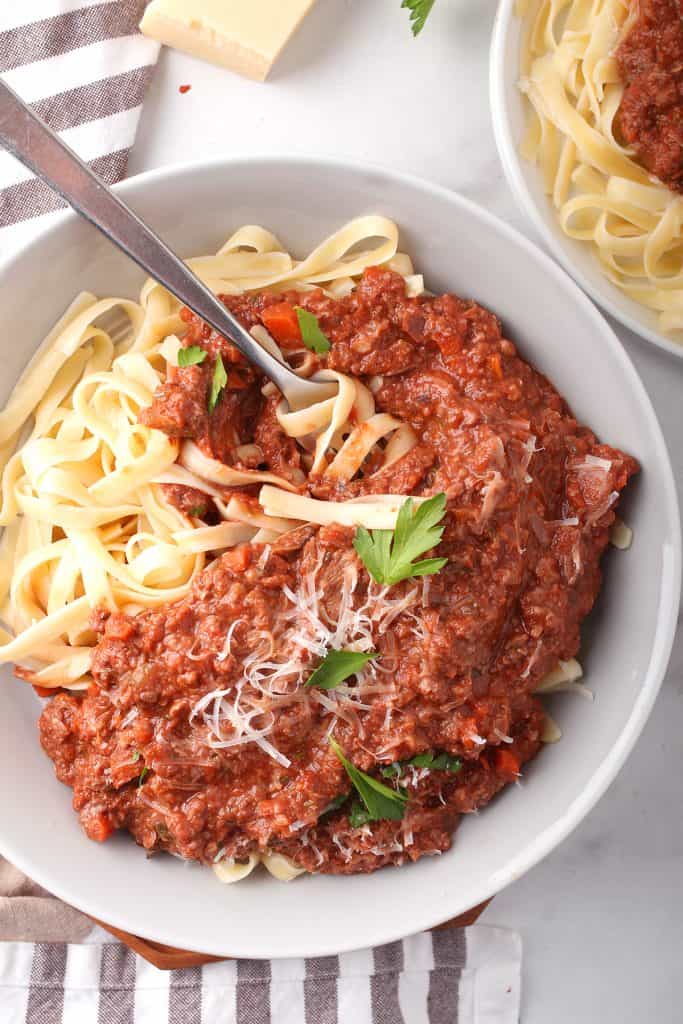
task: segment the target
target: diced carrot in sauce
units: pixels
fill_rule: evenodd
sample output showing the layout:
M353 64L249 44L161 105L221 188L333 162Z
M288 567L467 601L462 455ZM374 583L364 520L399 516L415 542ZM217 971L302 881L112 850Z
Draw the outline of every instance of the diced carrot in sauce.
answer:
M466 717L463 714L461 729L462 727L463 741L468 745L475 746L477 745L476 741L472 739L472 735L477 735L480 722L479 714L475 713Z
M497 749L494 753L494 763L496 771L501 775L508 777L512 780L518 777L520 773L521 765L520 759L516 754L509 750L505 749Z
M250 563L250 554L248 545L241 545L239 547L226 551L222 557L223 564L231 570L235 572L244 572L248 567Z
M105 630L107 637L124 641L129 640L135 631L135 627L130 618L122 613L113 613L106 622Z
M283 348L296 348L300 346L302 341L299 323L295 308L289 302L280 302L265 308L261 314L263 324L279 345Z
M51 688L33 684L33 688L36 693L39 697L44 698L52 696L59 691L60 688Z
M100 814L95 816L88 822L87 831L88 836L93 840L99 842L104 842L111 836L114 830L108 817L104 814Z
M133 734L136 744L143 745L150 742L154 734L154 729L152 724L149 719L138 716L134 721L133 726Z
M496 354L491 356L489 362L492 370L494 374L498 380L503 380L503 373L501 359L500 354Z

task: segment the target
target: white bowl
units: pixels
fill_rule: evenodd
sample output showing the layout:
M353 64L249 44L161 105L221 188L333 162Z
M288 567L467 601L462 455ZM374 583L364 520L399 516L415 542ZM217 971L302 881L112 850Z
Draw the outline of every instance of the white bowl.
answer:
M296 157L227 160L150 172L126 182L119 191L182 255L211 252L241 223L260 222L274 230L295 253L302 253L348 218L364 212L382 212L399 222L403 243L433 291L450 289L492 307L524 354L556 383L575 410L603 439L637 456L644 470L629 490L623 513L636 532L632 549L606 555L606 585L585 634L582 656L595 704L567 695L555 700L553 711L565 734L561 742L544 750L525 775L523 786L511 787L479 815L465 820L448 855L368 876L303 878L286 885L259 873L234 886L220 886L210 870L162 856L150 859L124 834L100 846L86 839L70 806L72 792L55 780L51 763L40 749L36 728L39 706L31 689L2 670L3 737L0 749L0 847L3 854L58 897L113 925L164 943L219 955L266 957L322 955L387 941L435 925L483 901L528 870L575 827L613 780L644 725L664 674L674 634L680 585L680 542L675 488L665 445L649 399L623 348L594 306L555 263L515 231L459 196L415 179L374 168ZM0 268L0 307L3 399L37 342L80 287L102 294L135 294L142 278L138 270L84 223L68 212L51 230Z
M525 133L527 102L519 89L522 20L515 13L516 0L500 0L493 31L489 67L490 102L496 143L506 177L518 204L530 219L542 239L554 256L597 303L620 322L643 338L674 355L683 358L683 344L660 330L654 313L625 295L604 275L590 245L570 238L562 231L556 211L544 190L539 168L521 157L520 147Z

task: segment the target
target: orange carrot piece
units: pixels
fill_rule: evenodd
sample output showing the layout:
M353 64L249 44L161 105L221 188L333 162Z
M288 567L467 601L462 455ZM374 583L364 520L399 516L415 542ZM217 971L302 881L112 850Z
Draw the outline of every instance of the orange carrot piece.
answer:
M111 836L114 830L109 818L104 814L99 814L97 817L88 822L87 830L87 834L90 839L99 842L104 842Z
M494 762L496 770L499 774L508 777L512 780L517 778L520 774L521 764L520 758L513 752L509 750L498 748L494 754Z
M55 688L45 687L37 684L33 684L33 688L37 695L42 698L46 698L54 695L55 693L60 692L60 687Z
M280 302L265 308L261 314L263 324L276 341L282 348L289 349L300 347L302 342L301 332L296 311L293 305L287 302Z

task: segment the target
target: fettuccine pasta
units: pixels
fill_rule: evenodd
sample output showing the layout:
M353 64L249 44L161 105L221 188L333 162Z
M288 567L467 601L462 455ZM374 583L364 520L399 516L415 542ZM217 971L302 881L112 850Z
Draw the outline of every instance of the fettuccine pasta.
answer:
M42 688L87 689L95 634L90 623L94 608L135 612L181 599L208 560L243 541L270 541L308 518L296 484L273 473L214 460L191 441L180 442L140 422L140 415L177 361L185 324L177 301L153 280L145 282L138 302L80 293L40 347L0 414L1 526L0 608L5 628L0 630L0 662L17 662L17 673ZM350 222L297 262L271 232L253 225L238 229L216 255L188 260L190 267L217 293L232 295L263 289L308 291L320 287L333 297L347 294L368 265L385 265L405 275L408 294L420 294L423 285L406 255L397 252L398 230L393 221L370 215ZM390 465L417 444L412 428L391 416L376 412L372 391L346 374L323 370L321 376L339 385L335 397L292 413L282 401L276 409L281 428L301 446L306 471L337 482L353 479L373 449L378 448L373 471ZM211 497L222 519L211 526L180 511L164 498L163 483L195 487ZM387 507L380 498L358 505L353 522L394 522L400 500ZM261 483L277 507L258 511L230 491ZM315 361L304 347L294 355L300 373L312 374ZM285 357L263 326L253 328L254 337L281 357ZM266 382L263 393L271 394L274 386Z
M683 328L683 197L656 180L634 158L634 151L620 143L615 122L624 91L615 54L619 42L627 35L638 13L638 4L627 0L518 0L518 12L524 20L520 87L530 102L529 128L522 149L523 156L539 165L546 191L558 213L562 230L571 238L591 244L607 278L630 298L653 311L662 332L675 332Z

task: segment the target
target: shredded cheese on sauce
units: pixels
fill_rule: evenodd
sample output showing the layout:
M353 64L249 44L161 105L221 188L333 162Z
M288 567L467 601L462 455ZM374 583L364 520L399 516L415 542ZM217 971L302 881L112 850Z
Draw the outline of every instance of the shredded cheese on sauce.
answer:
M356 674L354 684L344 683L329 691L304 687L315 665L328 651L341 649L367 652L375 649L377 638L385 634L401 615L408 613L420 603L420 586L414 585L403 588L382 586L370 581L362 599L358 597L358 570L352 555L343 569L338 609L332 618L319 579L322 562L302 578L295 590L285 585L282 590L289 605L279 618L277 633L250 634L250 639L258 641L256 647L242 660L242 675L232 688L211 690L194 705L192 719L200 715L207 727L209 745L215 748L228 748L254 743L273 759L287 768L291 763L268 738L276 725L275 710L289 702L303 699L317 701L334 720L338 717L356 722L356 712L370 709L372 701L378 697L390 700L392 687L383 682L377 666L372 660ZM215 659L223 660L230 655L235 632L243 620L237 619L229 628L224 647Z
M304 471L287 480L272 472L226 465L207 455L192 441L179 442L140 422L140 414L177 366L185 324L178 301L151 279L144 283L138 302L81 293L42 343L0 414L0 527L5 527L0 552L0 662L17 662L28 681L47 687L85 690L89 685L94 636L88 624L94 606L133 613L184 598L209 558L241 542L268 542L309 516L285 501L305 480ZM189 263L213 292L233 295L284 286L306 291L319 287L331 297L350 293L368 266L386 266L403 275L410 294L419 294L423 286L408 256L397 251L398 227L385 217L367 216L354 219L322 242L303 260L295 260L272 233L253 225L238 229L215 256L198 257ZM277 407L282 427L301 446L304 466L342 482L361 472L370 452L372 467L385 468L410 450L418 440L409 425L375 410L373 392L349 376L324 370L335 392L328 402L293 412ZM184 514L167 500L160 484L191 486L211 497L223 520L215 526ZM231 488L265 483L281 512L255 510L225 496ZM235 726L266 748L267 725L244 697L235 711ZM394 524L391 508L375 512L378 502L367 503L368 525ZM286 358L264 327L253 328L254 337L280 359ZM311 375L317 362L304 346L294 356L302 373ZM237 446L237 458L258 459L258 445ZM351 523L363 522L365 506L348 518ZM331 522L329 513L311 522Z

